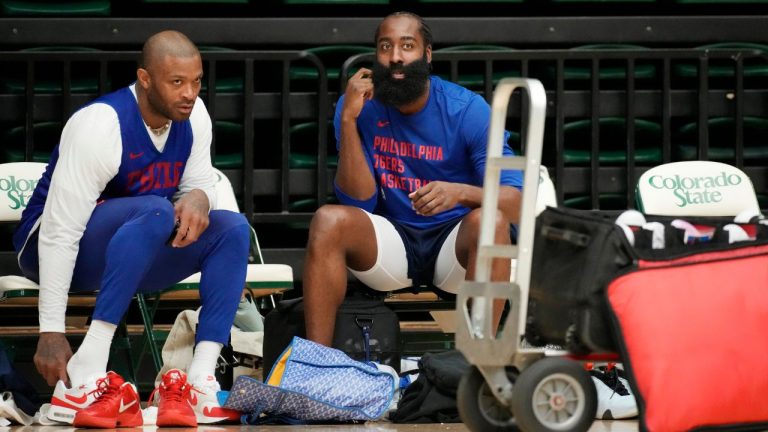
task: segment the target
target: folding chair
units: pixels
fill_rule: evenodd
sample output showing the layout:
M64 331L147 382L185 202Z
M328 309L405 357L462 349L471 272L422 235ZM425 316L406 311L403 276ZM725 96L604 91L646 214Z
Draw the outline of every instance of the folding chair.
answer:
M26 162L0 163L0 184L3 190L0 196L0 222L18 222L27 200L46 167L46 163ZM153 320L161 297L168 292L168 297L173 298L172 291L199 289L200 276L198 272L161 293L151 294L140 294L136 296L144 327L144 340L142 348L137 355L131 349L129 340L114 341L124 345L130 354L129 371L135 381L135 371L147 349L151 353L156 372L162 367L160 349L157 345L157 333L153 328ZM262 296L271 296L293 288L293 274L290 266L278 264L264 264L257 238L252 229L251 248L252 255L249 259L245 287ZM24 277L14 275L0 276L0 302L13 300L25 305L36 304L39 291L38 284ZM217 208L230 210L239 212L234 193L227 177L219 171L215 169L218 180L216 184L217 196ZM156 300L150 306L146 300L151 296ZM94 295L89 293L88 298L93 299Z
M674 216L735 216L741 214L760 215L760 209L752 182L742 170L727 164L711 161L686 161L669 163L657 166L643 173L638 181L636 196L639 210L647 214Z
M9 224L14 224L18 222L29 198L46 167L47 163L37 162L12 162L0 164L0 223ZM37 315L37 305L39 293L39 285L33 281L22 276L14 275L0 276L0 303L13 307L21 307L28 308ZM94 293L71 295L68 302L68 310L71 311L73 307L91 309L95 303L95 297ZM119 327L113 348L124 348L130 358L131 348L124 321ZM135 380L135 369L129 360L127 374ZM16 261L15 252L5 252L6 255L13 255L13 260Z
M28 199L46 167L46 163L32 162L14 162L0 164L0 201L0 223L14 223L19 221ZM34 282L21 276L12 275L0 276L0 301L5 301L12 298L29 297L37 297L39 286Z

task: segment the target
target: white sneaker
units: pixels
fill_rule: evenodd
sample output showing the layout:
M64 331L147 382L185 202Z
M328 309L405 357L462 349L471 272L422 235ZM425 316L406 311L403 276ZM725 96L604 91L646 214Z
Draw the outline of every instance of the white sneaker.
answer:
M623 419L634 417L638 415L638 410L635 398L630 389L627 380L619 376L618 369L615 367L608 371L602 370L589 370L596 387L598 403L595 418L604 420Z
M148 406L142 410L143 426L155 426L157 417L158 410L158 406Z
M30 425L37 419L33 416L30 416L18 407L17 407L12 394L9 390L0 394L0 418L4 418L9 420L13 420L21 425Z
M201 381L192 383L193 389L190 395L190 405L192 406L196 416L198 424L208 424L228 421L239 422L241 415L239 411L221 407L217 396L221 389L219 384L214 375L209 375Z
M47 413L48 419L54 421L70 424L72 424L76 413L92 404L96 399L98 386L96 381L106 379L106 376L92 376L87 379L86 383L74 388L67 388L63 381L58 381L55 388L51 401L51 405Z

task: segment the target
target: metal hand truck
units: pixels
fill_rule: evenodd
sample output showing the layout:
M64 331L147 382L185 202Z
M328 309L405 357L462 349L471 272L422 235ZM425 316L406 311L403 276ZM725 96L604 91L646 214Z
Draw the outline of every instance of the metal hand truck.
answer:
M471 431L587 431L592 424L597 404L596 390L590 376L580 363L563 357L567 352L557 349L525 347L524 338L532 258L535 222L535 212L546 109L546 94L539 80L520 78L505 78L498 84L494 93L485 177L475 281L464 281L457 298L457 322L456 345L472 366L459 385L457 399L460 416ZM517 246L493 245L498 201L500 173L502 169L525 170ZM502 157L503 140L508 103L514 89L523 89L528 96L524 156ZM518 259L512 282L490 282L491 263L494 258ZM494 328L493 302L505 301L507 305L505 324L496 332Z

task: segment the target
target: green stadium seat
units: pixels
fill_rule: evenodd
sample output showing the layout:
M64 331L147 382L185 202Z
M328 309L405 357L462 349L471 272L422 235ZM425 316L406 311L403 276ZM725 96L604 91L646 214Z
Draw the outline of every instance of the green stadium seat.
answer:
M604 60L600 62L599 73L599 78L609 80L626 79L626 61L619 60L614 62ZM647 50L650 48L637 45L629 44L607 44L592 44L573 47L573 50ZM591 68L588 66L577 66L566 64L564 71L564 78L568 80L585 80L591 78ZM636 62L634 72L635 79L648 79L656 76L657 69L654 64L640 63ZM551 69L554 77L554 68Z
M28 0L0 0L0 7L5 15L14 16L109 16L111 11L111 5L110 0L90 0L68 1L50 1Z
M86 61L72 64L72 78L70 82L70 92L75 93L96 93L98 89L98 71L97 64L93 61L89 66ZM36 76L34 92L40 94L60 93L63 89L62 80L62 71L60 63L50 63L54 67L39 67ZM0 80L0 90L7 93L21 93L25 91L25 71L22 64L18 70L7 70L0 72L3 76ZM26 52L57 52L66 51L89 52L100 52L101 50L95 48L79 46L41 46L20 50ZM108 89L111 81L107 78ZM49 63L37 63L46 66Z
M599 119L600 134L599 139L600 143L599 160L601 165L620 165L626 163L626 119L617 117L605 117ZM588 165L591 160L591 119L583 119L566 123L564 127L564 160L566 165ZM635 119L635 163L643 165L653 165L661 162L661 127L658 123L641 119Z
M458 64L458 77L456 83L465 87L472 89L480 89L484 84L484 62L460 61ZM492 76L493 85L497 84L500 79L508 77L519 77L521 74L519 63L511 62L496 61L494 65ZM461 45L451 46L434 50L435 53L446 52L479 51L477 50L490 51L512 51L513 49L505 46L486 44L469 44L467 45ZM432 62L435 69L435 74L446 80L450 80L450 74L449 63L445 62Z
M283 3L287 5L385 5L389 4L389 0L283 0Z
M48 162L52 151L59 142L63 125L59 122L40 122L33 124L33 134L34 150L31 162ZM25 157L25 139L26 135L24 126L16 126L6 131L3 135L3 145L2 154L5 162L23 162Z
M552 2L557 3L611 3L615 4L624 3L654 3L659 0L551 0Z
M417 0L417 2L422 3L523 3L524 0Z
M600 210L624 210L628 208L626 196L624 194L608 193L598 195L598 205ZM576 195L578 196L566 197L563 201L563 206L577 209L588 210L592 210L591 197L587 195Z
M768 52L768 45L744 42L726 42L699 46L698 49L745 49L754 50L764 53ZM735 63L731 60L722 61L710 60L708 67L708 77L733 77L735 72ZM768 76L768 64L765 59L745 59L743 67L743 71L744 77L763 77ZM676 75L685 78L698 77L698 68L696 63L690 62L674 64L674 71ZM764 1L768 4L768 0Z
M230 169L243 167L243 148L244 138L243 125L239 123L227 121L215 121L214 127L215 137L215 154L213 164L217 169Z
M375 52L375 48L371 46L355 45L326 45L306 49L305 51L315 54L320 60L326 68L326 75L331 89L340 78L340 72L342 64L350 57L359 54ZM316 80L318 77L318 70L312 65L306 61L301 64L292 65L289 70L289 77L293 80Z
M731 117L717 117L708 120L708 139L709 143L708 160L730 163L735 160L735 120ZM744 151L743 160L747 163L759 161L764 162L768 160L768 119L753 117L744 117L743 121ZM697 160L698 136L698 122L691 122L681 127L674 140L678 144L676 148L676 156L678 160Z
M304 122L292 126L289 130L291 144L290 165L291 168L317 168L317 146L318 122ZM336 144L332 121L328 121L327 139L328 153L327 166L334 168L338 165L338 158L335 145Z
M250 0L142 0L142 2L150 4L155 3L155 4L166 3L176 3L199 4L248 4Z
M236 66L233 62L221 61L223 62L217 62L215 90L218 92L242 92L243 86L243 67L240 61ZM204 58L206 52L232 52L237 50L228 47L201 45L198 48ZM208 81L204 75L202 83L201 92L206 93L208 86Z
M676 0L677 3L684 4L736 4L759 3L768 3L768 0Z

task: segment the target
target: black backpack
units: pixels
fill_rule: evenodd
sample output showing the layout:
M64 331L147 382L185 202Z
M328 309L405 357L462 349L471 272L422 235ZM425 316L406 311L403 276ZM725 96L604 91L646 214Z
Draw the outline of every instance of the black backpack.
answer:
M419 361L418 378L405 389L399 402L397 410L390 415L390 420L395 423L460 423L456 395L459 383L462 377L469 369L470 365L460 351L450 350L445 352L424 354Z
M345 298L337 313L333 343L333 347L341 350L354 359L362 361L373 361L388 365L400 372L400 330L398 316L379 298L373 298L358 294ZM294 336L306 338L304 315L303 298L280 301L275 308L266 315L263 350L264 372L264 379L266 379L274 364L291 341Z

